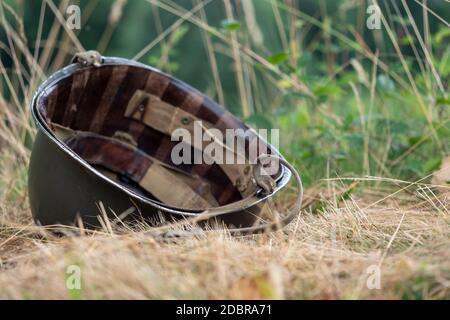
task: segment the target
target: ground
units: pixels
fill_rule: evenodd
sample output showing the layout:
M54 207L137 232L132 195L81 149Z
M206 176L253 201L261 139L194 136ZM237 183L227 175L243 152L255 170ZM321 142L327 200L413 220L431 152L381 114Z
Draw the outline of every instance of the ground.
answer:
M224 232L212 232L180 239L164 239L154 236L150 228L141 227L137 230L126 230L122 227L108 227L101 231L67 230L65 236L56 236L33 224L25 202L21 210L7 204L2 205L0 244L0 297L19 299L179 299L284 299L444 299L450 297L449 216L449 193L433 191L425 185L404 183L395 181L368 183L358 179L358 183L371 184L358 193L347 196L344 201L342 195L346 190L341 181L330 180L308 189L304 207L299 218L283 230L269 234L233 238ZM79 267L80 288L71 286L74 265Z

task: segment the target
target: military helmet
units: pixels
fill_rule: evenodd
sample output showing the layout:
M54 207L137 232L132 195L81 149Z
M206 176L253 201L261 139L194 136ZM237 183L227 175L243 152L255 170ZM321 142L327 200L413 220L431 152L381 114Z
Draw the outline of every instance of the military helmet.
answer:
M157 224L162 221L183 219L209 213L207 222L219 222L233 230L253 230L261 217L261 211L268 198L284 188L290 179L292 168L273 146L216 102L185 83L152 67L130 60L112 57L102 57L95 51L75 55L71 64L53 74L38 88L32 100L31 110L38 130L30 161L29 174L29 196L32 213L36 223L43 225L74 225L80 218L87 227L99 226L100 203L111 218L141 219ZM233 158L235 162L195 161L197 156L205 161L205 141L196 144L187 140L174 140L174 132L194 135L196 130L210 138L209 143ZM230 148L225 140L228 128L240 133L248 144L239 152ZM281 159L277 169L264 177L258 174L263 168L263 157ZM249 162L250 144L262 146L256 154L257 162ZM190 161L179 162L173 155L177 147L181 151L175 154Z

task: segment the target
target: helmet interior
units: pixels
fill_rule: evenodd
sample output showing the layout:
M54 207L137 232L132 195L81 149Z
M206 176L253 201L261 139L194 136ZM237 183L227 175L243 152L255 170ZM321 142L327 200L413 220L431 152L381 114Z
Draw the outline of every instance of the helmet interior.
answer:
M44 90L37 100L37 111L45 127L75 153L104 176L145 197L174 208L199 210L229 204L254 194L258 188L253 180L249 163L249 146L253 143L258 144L257 155L271 152L271 148L256 133L248 134L248 127L212 100L186 84L154 69L122 64L105 64L99 67L80 68L60 79ZM172 133L180 128L193 136L196 124L199 131L211 141L202 141L200 146L190 141L172 141ZM216 159L205 161L205 146L212 144L224 150L223 154L231 154L234 160L232 164L222 163ZM237 129L238 135L242 135L246 143L240 154L238 148L230 149L225 141L226 129ZM184 159L191 160L180 163L174 159L174 151ZM197 164L195 158L204 160ZM236 162L241 156L241 164ZM281 176L279 171L274 177Z

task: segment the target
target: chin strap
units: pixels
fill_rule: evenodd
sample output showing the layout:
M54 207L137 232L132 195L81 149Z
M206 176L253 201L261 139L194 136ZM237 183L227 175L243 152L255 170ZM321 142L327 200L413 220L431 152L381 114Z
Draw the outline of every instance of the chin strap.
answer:
M303 195L304 191L302 181L300 176L293 166L291 164L281 157L276 155L269 155L265 154L260 156L258 159L258 164L254 166L253 172L256 183L261 186L266 194L272 193L275 186L275 181L268 175L261 174L265 165L261 162L266 159L271 160L276 159L280 165L282 165L291 171L296 181L298 191L294 205L285 216L273 222L255 226L243 228L238 228L228 229L229 232L233 234L241 234L264 233L278 230L286 226L300 214L303 200Z
M265 233L278 230L286 226L300 214L303 198L303 185L300 176L293 166L280 156L264 154L259 157L257 163L253 169L253 173L255 181L262 189L263 194L270 194L273 190L274 182L270 175L264 174L264 169L267 165L267 161L264 165L263 160L277 160L279 164L291 171L296 181L298 190L294 206L289 210L287 215L273 222L249 227L237 228L227 228L226 231L233 235L243 235L261 233ZM182 222L171 224L156 228L155 231L159 231L158 236L164 238L174 238L199 235L209 231L196 231L192 230L188 231L164 231L170 228L192 224L207 220L225 214L233 212L241 208L248 208L261 197L257 195L252 196L222 207L208 209L200 213L196 216L192 218L186 219Z

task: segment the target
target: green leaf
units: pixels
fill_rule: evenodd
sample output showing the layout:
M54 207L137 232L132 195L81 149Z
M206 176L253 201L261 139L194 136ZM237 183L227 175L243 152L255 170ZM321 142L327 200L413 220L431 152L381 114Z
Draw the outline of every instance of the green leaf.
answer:
M403 45L410 45L414 43L414 40L415 38L409 35L405 35L407 36L402 37L399 42Z
M346 115L343 122L343 129L345 130L349 129L352 124L354 120L354 116L350 113Z
M403 134L409 130L409 125L405 122L395 120L385 119L381 119L377 121L377 127L382 130L389 129L390 133L396 135Z
M322 84L315 85L313 88L313 92L315 96L325 96L336 95L340 94L341 90L342 89L338 86L334 84L330 83L324 85Z
M433 172L439 168L441 164L441 158L432 158L424 163L423 167L423 171L425 174L429 174Z
M354 147L362 145L364 141L364 135L361 133L344 133L342 137L349 141L352 145Z
M310 116L308 110L306 106L301 106L297 111L295 115L296 124L299 126L307 126L310 122Z
M443 96L440 96L436 98L436 104L439 105L450 105L450 98L447 98Z
M348 156L345 152L341 151L339 152L335 152L331 154L331 157L334 159L338 161L347 159L347 155Z
M281 128L290 128L291 118L288 114L281 114L279 115L278 116L278 120L277 118L278 123Z
M189 30L189 27L187 26L183 26L183 25L174 30L170 37L170 41L173 48L183 37L184 37Z
M240 29L241 25L240 22L232 19L225 19L227 20L223 20L221 23L222 28L228 31L235 31L239 29Z
M287 52L279 52L272 55L267 58L268 62L274 65L277 65L285 61L289 58L289 56Z

